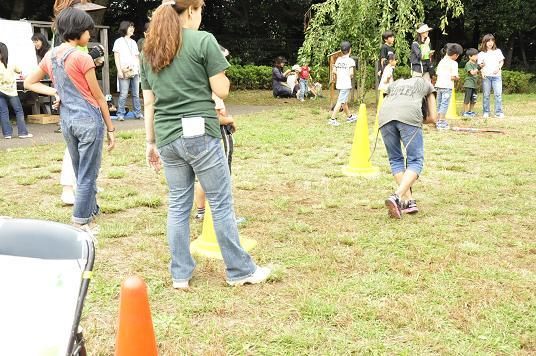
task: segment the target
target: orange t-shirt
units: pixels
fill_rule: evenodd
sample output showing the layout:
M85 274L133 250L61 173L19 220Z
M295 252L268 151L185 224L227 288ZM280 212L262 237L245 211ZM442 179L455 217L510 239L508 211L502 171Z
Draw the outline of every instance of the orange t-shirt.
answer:
M91 69L96 67L93 60L89 54L76 50L68 56L65 62L65 68L68 76L83 97L92 105L99 108L99 106L95 98L93 97L86 79L85 74ZM52 62L51 57L52 51L49 51L42 60L39 65L40 68L50 76L51 80L55 83L52 70ZM68 44L64 43L58 47L56 56L59 60L67 50L72 47Z

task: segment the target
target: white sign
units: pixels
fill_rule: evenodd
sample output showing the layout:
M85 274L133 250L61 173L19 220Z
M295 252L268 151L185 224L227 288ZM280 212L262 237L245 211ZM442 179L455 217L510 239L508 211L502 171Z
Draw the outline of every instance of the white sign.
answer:
M25 21L20 21L0 20L0 42L3 42L8 47L9 55L9 65L18 66L22 71L22 76L27 76L37 68L38 64L34 45L31 39L33 32L31 24Z

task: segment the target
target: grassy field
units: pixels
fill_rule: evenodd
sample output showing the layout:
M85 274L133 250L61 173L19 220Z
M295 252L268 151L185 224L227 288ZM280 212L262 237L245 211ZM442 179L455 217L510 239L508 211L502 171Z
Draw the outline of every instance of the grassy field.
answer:
M349 178L340 172L348 160L355 125L344 124L336 128L326 125L327 99L300 104L292 100L274 101L268 92L234 93L229 102L276 105L263 113L239 117L233 172L235 204L238 215L248 218L240 230L242 236L258 240L258 246L252 253L258 264L274 264L279 272L268 284L231 289L225 284L223 263L199 258L190 292L173 291L168 270L169 256L165 234L166 208L166 187L164 177L147 169L144 159L144 137L142 132L120 132L116 151L104 155L99 185L104 191L98 195L103 212L97 221L101 227L95 273L85 307L83 321L90 355L113 355L121 281L129 275L140 275L147 281L158 344L161 355L196 354L334 355L347 354L536 354L536 171L534 147L536 140L536 95L504 96L507 120L479 120L450 122L455 126L490 127L505 130L505 134L471 134L425 130L425 170L414 191L422 212L399 221L388 219L383 203L394 187L382 141L372 160L382 173L375 179ZM8 150L0 153L0 215L48 219L68 223L72 209L61 205L59 179L64 145L56 145ZM200 235L201 226L192 221L192 239ZM369 128L373 119L373 108L369 105Z

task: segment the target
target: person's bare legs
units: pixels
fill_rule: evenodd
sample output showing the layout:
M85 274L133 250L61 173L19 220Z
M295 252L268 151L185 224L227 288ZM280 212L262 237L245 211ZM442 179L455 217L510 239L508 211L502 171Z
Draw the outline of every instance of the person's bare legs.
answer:
M394 175L394 178L399 188L398 189L400 189L403 179L407 172L409 172L414 173L414 172L406 170L406 172L401 172ZM404 194L399 194L398 190L397 191L396 193L401 199L406 201L413 200L411 189L408 188ZM410 183L413 184L413 183L414 182Z
M337 103L333 109L333 111L331 117L332 120L335 120L337 115L340 110L342 104L341 103Z
M349 118L350 114L349 108L347 103L344 103L343 105L343 109L346 115L347 118L348 116Z
M195 182L194 195L194 202L197 209L196 219L201 220L204 216L206 197L206 195L204 191L199 182Z
M412 200L411 190L410 189L415 182L419 178L417 173L407 169L404 173L400 173L395 176L395 180L397 180L398 188L395 192L398 196L402 198L402 196L406 200Z

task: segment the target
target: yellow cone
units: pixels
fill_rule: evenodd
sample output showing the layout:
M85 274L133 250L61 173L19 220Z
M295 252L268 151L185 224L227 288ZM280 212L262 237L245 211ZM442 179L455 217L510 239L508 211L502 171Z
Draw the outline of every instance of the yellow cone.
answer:
M379 172L379 168L372 165L369 159L370 157L370 148L369 137L366 108L365 104L360 104L359 113L354 134L354 138L351 151L350 161L349 165L343 168L343 173L348 176L362 176L369 177L377 175Z
M219 245L217 241L216 234L214 228L212 216L209 204L206 201L205 206L205 213L203 223L203 227L201 236L192 242L190 248L192 254L212 258L223 259ZM240 242L243 248L247 251L249 251L255 247L257 243L256 241L251 239L241 238Z
M383 103L383 98L384 94L383 90L380 90L379 92L379 96L378 100L377 107L375 122L374 126L373 135L375 136L379 134L379 112Z
M456 93L454 88L452 91L452 92L449 104L448 110L446 114L445 118L449 120L452 119L459 119L456 108Z

